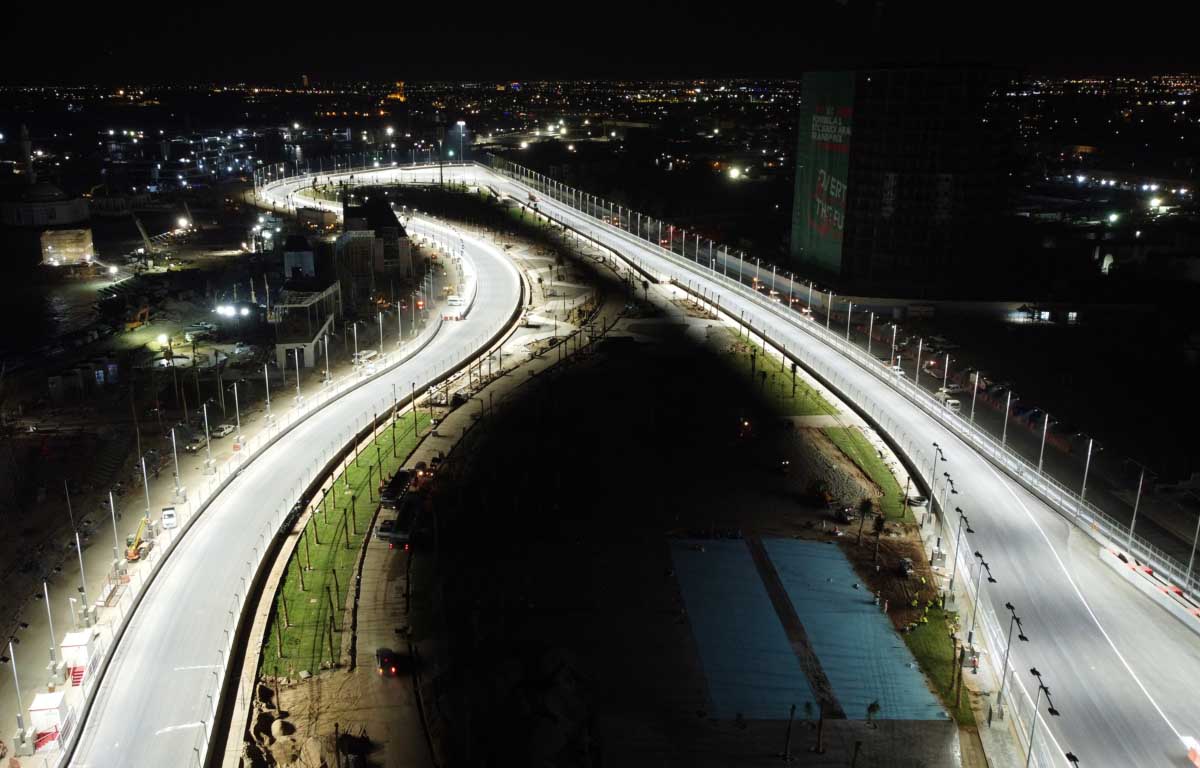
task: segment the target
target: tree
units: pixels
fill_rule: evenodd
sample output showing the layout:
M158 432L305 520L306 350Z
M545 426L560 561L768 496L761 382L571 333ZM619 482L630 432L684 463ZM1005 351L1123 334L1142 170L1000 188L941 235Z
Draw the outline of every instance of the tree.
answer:
M878 565L880 544L882 534L886 527L885 516L881 513L876 515L873 525L876 540L875 544L874 559L875 564Z
M868 705L866 712L867 726L875 729L877 726L873 721L874 717L880 712L881 707L877 699Z
M860 501L858 508L858 512L860 519L860 525L857 538L857 544L861 545L862 535L866 517L872 513L873 504L870 498L865 498Z

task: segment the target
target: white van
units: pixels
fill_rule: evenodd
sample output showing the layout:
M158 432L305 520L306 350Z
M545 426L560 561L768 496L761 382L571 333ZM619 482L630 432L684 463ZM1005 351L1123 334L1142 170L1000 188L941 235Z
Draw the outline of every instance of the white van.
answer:
M947 409L954 412L959 412L961 409L961 404L959 400L952 398L947 398L944 403Z
M455 294L448 297L447 302L450 307L459 307L463 306L465 302L461 296Z
M176 528L178 523L176 509L172 506L161 508L161 519L160 517L161 526L164 530Z

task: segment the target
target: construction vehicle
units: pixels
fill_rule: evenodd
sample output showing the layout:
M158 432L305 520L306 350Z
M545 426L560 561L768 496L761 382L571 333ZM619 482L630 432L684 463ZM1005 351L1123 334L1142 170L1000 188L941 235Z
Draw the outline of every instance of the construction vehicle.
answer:
M143 539L143 535L147 520L143 518L138 527L136 534L127 535L127 541L126 560L129 562L137 562L144 556L149 547L149 543Z
M125 322L124 327L127 332L149 324L150 320L150 308L147 302L143 301L137 310L130 313Z

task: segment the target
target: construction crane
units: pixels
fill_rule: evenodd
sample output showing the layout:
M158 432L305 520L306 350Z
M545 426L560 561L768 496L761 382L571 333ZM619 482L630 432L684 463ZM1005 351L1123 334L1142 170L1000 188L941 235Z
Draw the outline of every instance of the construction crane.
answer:
M141 559L145 552L148 546L147 542L143 540L143 535L147 521L144 517L139 524L136 534L127 535L127 541L126 560L129 562L135 562Z

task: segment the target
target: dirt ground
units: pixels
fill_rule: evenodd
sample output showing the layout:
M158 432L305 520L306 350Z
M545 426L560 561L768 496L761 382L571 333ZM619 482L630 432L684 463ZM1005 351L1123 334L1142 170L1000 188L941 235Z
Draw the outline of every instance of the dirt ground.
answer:
M715 720L708 711L706 684L672 568L669 538L762 535L837 540L869 584L874 586L874 540L869 520L859 547L854 530L835 537L832 515L818 488L849 505L880 493L818 430L800 429L766 409L719 357L735 339L718 326L696 330L661 317L627 323L635 343L617 345L542 382L500 416L439 512L442 556L436 603L439 659L443 661L437 716L449 724L451 763L503 764L506 755L527 755L529 764L697 765L753 764L783 731L761 723L744 728ZM920 562L915 539L900 524L890 524L880 539L879 587L894 607L893 620L902 625L917 615L910 607L921 581L888 578L904 556ZM709 744L709 754L695 755L693 744Z

